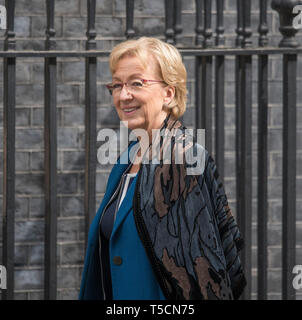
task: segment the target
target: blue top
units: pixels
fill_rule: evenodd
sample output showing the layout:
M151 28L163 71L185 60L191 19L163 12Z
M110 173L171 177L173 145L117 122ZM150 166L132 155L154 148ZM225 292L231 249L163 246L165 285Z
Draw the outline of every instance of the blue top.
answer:
M112 231L115 218L116 209L118 204L120 205L132 182L133 181L136 174L127 174L125 178L124 178L116 191L110 200L108 206L103 214L101 218L100 225L100 231L102 235L103 236L108 240L110 239L111 233Z

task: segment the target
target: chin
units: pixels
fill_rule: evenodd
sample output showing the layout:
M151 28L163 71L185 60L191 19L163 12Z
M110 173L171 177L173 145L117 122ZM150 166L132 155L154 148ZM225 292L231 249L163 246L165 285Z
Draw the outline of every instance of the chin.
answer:
M144 121L143 121L139 119L133 119L125 118L121 120L127 122L128 122L127 127L131 130L140 128L144 128Z

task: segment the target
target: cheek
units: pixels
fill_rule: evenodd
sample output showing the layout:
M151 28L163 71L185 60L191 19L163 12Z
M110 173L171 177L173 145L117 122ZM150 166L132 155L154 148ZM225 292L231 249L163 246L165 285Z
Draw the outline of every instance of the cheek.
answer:
M119 103L119 100L117 98L113 98L113 103L115 107L118 107Z
M149 105L149 109L150 113L155 114L159 113L162 110L163 106L163 101L162 97L158 94L151 96L148 105Z

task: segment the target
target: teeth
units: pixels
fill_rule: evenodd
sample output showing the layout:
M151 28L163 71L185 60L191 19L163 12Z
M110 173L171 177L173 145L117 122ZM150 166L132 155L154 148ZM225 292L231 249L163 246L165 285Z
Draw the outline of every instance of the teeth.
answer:
M129 112L134 110L138 108L136 107L132 108L128 108L126 109L125 107L124 111L126 112Z

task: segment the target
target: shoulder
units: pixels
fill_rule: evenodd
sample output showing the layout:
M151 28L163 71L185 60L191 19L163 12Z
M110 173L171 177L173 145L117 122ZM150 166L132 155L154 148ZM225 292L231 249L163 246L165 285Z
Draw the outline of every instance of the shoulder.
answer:
M204 145L204 133L205 133L203 129L198 129L196 130L187 128L180 123L175 129L174 127L171 136L173 137L172 142L172 146L171 151L173 154L172 158L174 158L176 164L183 164L185 168L187 175L202 176L210 161L211 161L210 156Z

